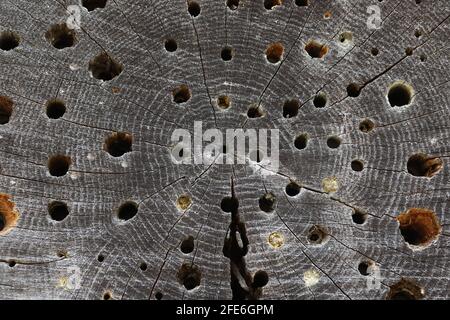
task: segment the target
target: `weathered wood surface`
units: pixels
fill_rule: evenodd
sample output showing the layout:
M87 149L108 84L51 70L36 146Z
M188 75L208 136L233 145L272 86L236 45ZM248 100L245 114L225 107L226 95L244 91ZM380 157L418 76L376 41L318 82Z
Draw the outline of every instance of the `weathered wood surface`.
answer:
M51 43L51 25L66 23L68 5L80 3L75 0L0 0L0 32L11 31L20 38L19 45L11 50L0 50L0 92L3 116L10 120L0 126L0 171L1 215L5 221L0 239L0 298L85 299L228 299L240 297L267 299L383 299L393 297L390 288L402 290L398 296L431 299L448 299L450 263L449 243L450 67L450 1L376 0L309 1L309 6L297 6L294 0L287 0L267 11L262 0L240 0L232 11L225 0L197 0L202 12L194 18L189 14L186 0L108 0L105 7L91 11L81 8L81 26L73 46L58 50ZM176 165L171 160L171 133L177 128L192 129L194 120L202 120L205 127L229 128L280 128L280 172L265 175L247 165ZM239 203L239 218L245 224L249 247L244 258L249 279L260 269L270 277L266 286L249 294L236 287L232 290L229 258L224 255L224 246L232 215L221 210L221 199L231 196L231 180ZM438 226L419 226L431 222L423 218L413 233L421 250L407 244L396 217L412 208L429 209ZM121 74L108 82L90 76L89 62L104 51L123 66ZM126 132L132 136L132 151L116 158L105 152L105 140L115 132ZM409 83L414 90L411 103L402 107L390 106L387 89L397 81ZM57 177L49 174L48 159L56 154L71 157L67 174ZM422 176L413 175L407 167L408 158L420 152L429 156L435 166L417 169ZM126 221L118 219L118 208L128 200L138 204L138 214ZM66 109L62 117L48 118L45 105L54 98L64 102ZM382 29L367 28L369 5L381 7ZM267 46L279 42L285 49L280 63L270 63L265 56ZM311 39L329 47L323 58L312 58L304 48ZM49 213L55 200L66 204L70 213L61 221L54 221ZM184 104L173 102L172 91L185 83L193 96ZM258 200L269 191L275 196L275 211L262 212ZM283 117L284 102L293 99L300 100L298 115L288 118ZM309 234L315 225L326 231L324 244L315 245ZM179 279L183 270L189 273L188 287L200 274L200 285L188 291ZM266 115L248 120L247 109L258 102ZM284 192L291 179L303 188L293 198ZM194 251L183 254L179 244L188 237L193 237ZM307 147L299 151L294 145L294 138L307 133ZM176 204L180 195L188 195L193 202L185 211ZM215 101L223 94L231 99L230 109L222 110ZM312 101L318 92L326 95L326 106L318 109ZM221 60L221 49L227 46L234 48L231 61ZM323 180L335 176L338 190L324 189ZM178 50L169 53L164 45L166 39L175 39ZM326 144L328 136L337 136L341 146L332 149ZM381 287L371 289L367 284L379 271ZM367 133L361 125L363 119L370 119L375 126ZM363 87L356 98L348 86L352 82ZM15 226L10 220L12 202L19 216ZM72 275L79 267L80 287ZM362 225L353 213L361 212ZM189 240L182 251L191 251ZM11 117L6 109L13 102Z

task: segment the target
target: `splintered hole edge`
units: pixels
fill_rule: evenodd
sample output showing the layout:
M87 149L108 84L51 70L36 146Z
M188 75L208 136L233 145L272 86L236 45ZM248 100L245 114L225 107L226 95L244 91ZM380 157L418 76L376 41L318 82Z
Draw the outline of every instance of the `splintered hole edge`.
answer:
M69 214L70 212L68 207L67 204L61 201L54 201L48 204L48 212L52 220L59 222L64 220Z
M359 125L359 130L364 133L367 133L373 130L375 126L374 122L372 120L368 119L365 119L361 121Z
M66 107L64 101L57 99L52 99L47 102L46 107L46 114L48 118L53 119L58 119L62 117L65 113L66 111Z
M443 167L443 161L438 157L433 157L422 153L412 155L407 162L407 169L408 173L414 176L419 177L426 177L430 178L437 174Z
M423 248L427 247L436 240L437 240L441 232L442 228L434 211L428 209L418 208L412 208L400 214L397 218L401 235L408 244L415 247Z
M5 31L0 33L0 49L5 51L9 51L14 49L19 46L20 42L20 37L15 33L11 31Z
M59 50L70 47L74 46L76 44L77 40L76 34L74 30L69 28L66 23L62 23L58 24L53 24L50 28L46 33L45 36L47 40L54 47Z
M319 59L323 58L327 54L329 50L328 46L322 44L317 41L313 40L310 40L305 46L305 50L311 58L315 59Z
M126 132L115 132L107 137L105 141L104 146L105 151L113 157L120 157L127 153L132 152L132 146L133 140L132 135Z
M324 245L329 240L329 236L328 232L326 228L318 225L314 225L308 230L308 234L307 236L308 242L312 245L318 245L316 246Z
M56 155L51 157L50 157L47 164L50 175L57 177L61 177L67 174L71 164L71 159L69 156L63 155Z
M89 63L89 70L94 78L99 80L108 81L113 79L121 74L123 70L123 65L118 62L107 53L106 52L102 52L91 60Z
M179 104L187 102L191 97L191 92L188 86L184 84L183 84L173 89L172 93L173 99L174 102Z
M281 42L277 42L269 45L266 50L266 57L269 62L273 64L280 62L283 56L284 51L284 47Z
M123 221L127 221L135 217L138 212L138 204L133 201L127 201L120 205L117 214L118 219Z
M9 195L0 193L0 236L5 235L11 231L16 225L19 217L19 214L15 207L15 203L11 200Z
M414 282L410 280L402 278L402 279L390 287L390 289L386 297L387 300L419 300L423 298L425 294L424 289Z
M0 96L0 125L2 125L7 124L10 120L13 110L14 102L8 97L4 96Z

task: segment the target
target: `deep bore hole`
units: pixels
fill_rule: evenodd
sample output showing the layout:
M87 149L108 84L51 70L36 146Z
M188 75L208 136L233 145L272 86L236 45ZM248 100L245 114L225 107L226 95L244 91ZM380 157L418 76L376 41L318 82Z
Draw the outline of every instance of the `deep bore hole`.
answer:
M268 46L266 50L266 57L269 62L274 64L279 62L282 59L284 51L284 46L279 42L275 43L273 43Z
M261 108L257 106L252 106L248 109L247 114L248 118L252 118L251 119L262 117L264 114Z
M163 294L161 292L157 292L155 295L156 300L161 300L163 298Z
M69 209L66 203L59 201L54 201L48 204L48 212L52 220L57 221L63 221L69 214Z
M171 52L175 52L177 50L178 46L176 40L172 39L166 39L164 44L165 48L166 51Z
M221 57L223 61L228 61L232 60L232 59L234 55L234 49L231 47L227 47L229 46L225 47L224 47L221 52Z
M147 263L143 262L142 262L139 267L141 271L146 271L148 267Z
M8 262L8 266L11 268L15 267L17 263L16 262L15 260L9 260Z
M360 224L360 225L364 224L367 220L368 216L369 215L359 210L355 209L352 215L352 219L355 224Z
M309 0L295 0L295 4L298 6L308 6L309 4Z
M373 262L369 261L363 261L359 263L358 267L358 271L359 271L361 275L366 276L370 275L371 274L371 270L370 270L373 264Z
M233 212L236 212L239 206L239 202L237 198L233 197L224 197L221 202L221 209L225 212L229 213Z
M0 33L0 49L4 50L5 51L9 51L19 46L20 42L20 37L16 34L10 31L3 31L5 32Z
M326 106L327 102L327 97L325 93L318 93L314 98L313 103L316 108L324 108Z
M201 279L201 273L197 266L192 264L184 263L181 267L177 274L177 277L180 283L184 285L184 287L188 290L192 290L200 285Z
M11 231L13 227L16 226L19 215L15 207L15 203L11 200L9 195L5 194L0 194L0 235L4 235Z
M410 157L407 162L407 169L410 174L414 176L423 177L432 177L438 173L443 167L443 161L438 157L434 157L419 153L420 154L415 154Z
M300 104L299 100L296 99L286 100L283 106L283 117L286 118L291 118L297 116L299 111L300 105Z
M103 262L105 258L104 255L101 254L100 253L97 257L98 262L102 263Z
M252 286L255 288L260 288L266 286L269 281L269 277L267 272L260 270L256 272L253 277L253 281Z
M188 4L188 10L189 14L193 17L197 17L200 13L201 12L201 8L199 4L200 3L198 3L194 1L189 1Z
M57 49L62 49L74 46L76 42L76 34L74 30L69 28L65 22L61 24L56 24L52 25L45 35L46 39Z
M323 227L322 226L314 225L308 231L308 233L307 238L309 243L313 245L322 245L326 243L329 239L329 235L327 230Z
M118 76L123 70L123 66L115 60L109 55L105 51L94 58L89 62L89 70L94 78L100 80L109 81Z
M420 38L422 35L422 31L420 29L416 29L414 33L414 34L416 38Z
M51 119L58 119L62 117L65 113L66 111L66 107L63 101L58 99L55 99L48 101L46 107L46 115Z
M359 172L363 170L364 168L364 163L360 160L353 160L351 163L351 169L354 171Z
M239 4L239 0L227 0L227 5L230 10L234 10L238 9Z
M411 86L408 84L401 82L395 82L389 89L388 94L388 98L389 102L392 107L409 105L411 102L413 94L413 90Z
M294 141L294 145L296 149L301 150L307 148L308 138L307 134L302 134L298 136L297 136Z
M306 44L305 49L309 56L313 58L323 58L328 52L328 47L314 40L311 40Z
M424 290L418 285L416 283L406 279L401 279L400 281L391 286L386 298L388 300L421 300L424 296Z
M92 11L99 8L105 8L107 1L108 0L82 0L82 4L88 11Z
M122 220L126 221L131 219L137 215L138 211L138 204L132 201L128 201L120 205L117 215L120 220Z
M231 99L228 97L230 96L222 95L217 98L217 105L222 109L228 109L230 107L231 103Z
M276 198L274 194L269 192L269 193L264 194L259 200L259 208L264 212L265 212L269 213L274 211L276 206Z
M339 137L335 136L332 136L327 139L327 146L332 149L335 149L339 147L341 143L341 139Z
M373 130L375 126L374 122L369 119L364 119L364 120L360 122L359 126L359 130L364 133L367 133Z
M408 57L409 56L413 55L414 51L414 49L410 47L409 47L405 49L405 53Z
M272 8L276 6L282 5L282 0L264 0L264 5L265 9L270 10L274 9Z
M106 138L104 147L106 152L107 151L111 156L116 157L120 157L127 153L132 152L132 144L133 140L131 134L124 132L115 132Z
M59 177L64 176L68 171L71 164L71 160L70 157L63 155L57 155L50 157L47 164L49 172L52 176Z
M300 192L301 191L301 187L296 183L292 181L286 186L285 191L288 196L293 197L297 196Z
M435 213L431 210L418 208L412 208L401 214L397 217L401 234L406 242L413 246L425 247L431 244L433 241L437 239L441 231L441 227L438 219Z
M377 56L379 53L379 49L377 48L373 48L371 49L371 53L373 56Z
M179 104L187 102L191 97L191 93L189 88L187 85L183 84L177 87L172 91L173 99L174 102Z
M112 294L109 292L105 292L103 295L103 300L110 300L112 298Z
M13 105L14 105L13 101L9 98L5 96L0 96L0 125L3 125L9 122L13 111Z
M355 83L352 83L347 86L347 93L349 97L358 97L360 95L361 91L361 86Z
M180 251L181 249L182 253L187 254L191 253L194 249L194 237L192 236L190 236L183 240L180 246Z

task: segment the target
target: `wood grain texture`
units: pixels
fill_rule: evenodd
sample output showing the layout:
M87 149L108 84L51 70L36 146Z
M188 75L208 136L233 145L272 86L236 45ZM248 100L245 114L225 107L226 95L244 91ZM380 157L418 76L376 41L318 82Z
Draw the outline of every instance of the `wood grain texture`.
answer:
M226 0L197 0L202 12L192 18L185 0L108 0L105 7L90 11L81 6L81 24L74 45L60 50L51 45L47 33L53 25L64 23L68 17L67 6L80 3L74 0L0 0L0 32L11 31L20 37L19 46L9 51L0 50L0 95L14 101L10 122L0 125L0 193L9 196L20 216L16 225L6 234L0 234L0 299L103 299L105 292L116 299L180 299L236 299L231 283L230 259L222 252L233 215L220 209L221 200L234 194L239 202L239 218L245 225L249 244L244 263L250 276L262 269L270 278L257 299L385 299L391 287L406 279L424 290L424 299L450 299L449 205L450 109L450 2L443 0L342 0L338 1L310 0L308 6L297 6L294 0L287 0L267 11L262 0L239 0L237 10L230 10ZM175 165L171 159L171 133L178 127L193 131L193 121L203 121L203 128L275 128L280 130L280 171L264 175L247 165ZM413 250L402 237L396 217L411 208L425 208L434 212L442 228L438 239L422 250ZM88 69L91 59L104 52L124 66L122 73L108 82L93 78ZM417 152L442 159L442 168L430 178L408 173L407 160ZM132 135L132 151L116 158L105 152L104 141L116 131ZM410 105L392 108L387 97L390 86L397 81L409 83L415 92ZM60 177L51 176L47 167L49 157L62 154L72 159L68 173ZM201 274L200 286L188 291L179 280L182 265L195 266ZM361 274L360 262L368 262L380 271L381 287L373 289L366 287L372 275ZM63 221L53 221L47 209L54 200L66 203L70 213ZM51 119L45 114L48 100L63 100L67 110L61 118ZM138 213L127 222L117 218L117 209L127 200L138 204ZM285 50L279 64L268 63L265 54L268 45L281 42ZM327 229L329 240L321 245L312 245L307 237L313 225ZM368 8L373 4L381 8L382 28L367 28ZM322 59L312 58L304 48L312 39L329 48ZM182 84L189 86L191 98L183 105L173 102L172 91ZM299 114L289 119L282 116L285 101L299 99ZM258 200L269 191L275 196L275 211L262 212ZM257 104L267 112L264 117L247 119L248 107ZM299 194L291 198L284 190L292 179L302 187ZM70 288L72 267L80 268L80 288ZM184 254L179 246L187 237L194 237L194 251ZM335 176L337 192L324 192L323 180ZM296 136L307 134L307 147L299 150L293 146ZM348 95L347 88L352 82L364 87L356 98ZM232 103L226 111L217 106L217 97L227 95ZM193 203L184 210L177 205L177 198L188 194ZM313 101L318 92L326 95L326 107L316 108ZM275 232L285 240L281 246L272 246L268 237ZM220 53L225 46L234 49L231 61L223 61ZM375 127L368 133L359 129L362 120L370 119ZM165 50L165 39L175 39L178 48L172 53ZM351 217L356 210L368 218L364 224L356 224ZM337 136L341 145L334 149L326 145L328 136ZM352 171L351 161L358 159L363 163L363 171Z

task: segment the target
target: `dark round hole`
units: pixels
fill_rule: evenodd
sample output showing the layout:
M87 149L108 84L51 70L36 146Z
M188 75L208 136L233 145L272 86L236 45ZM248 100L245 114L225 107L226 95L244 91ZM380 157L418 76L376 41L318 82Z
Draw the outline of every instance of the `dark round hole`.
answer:
M274 7L282 4L282 0L264 0L264 5L265 9L270 10L274 9L272 8Z
M277 42L278 43L273 43L268 46L266 50L266 57L269 62L274 64L279 62L282 59L284 51L284 47L281 43Z
M295 4L298 6L308 6L309 4L309 0L295 0Z
M419 38L423 35L422 34L421 30L417 29L416 29L414 34L416 38Z
M357 97L359 96L361 91L361 87L357 84L356 83L352 83L347 86L347 93L349 97Z
M414 51L414 49L410 47L409 47L405 49L405 53L408 57L409 56L413 55Z
M259 208L263 211L269 213L274 211L276 206L276 198L274 194L272 193L265 193L259 200Z
M227 0L227 5L230 10L234 10L238 9L239 4L239 0Z
M291 99L293 100L288 100L284 103L283 108L283 117L286 118L291 118L297 116L299 111L300 106L300 102L296 99Z
M184 286L187 290L192 290L200 285L201 279L201 273L197 266L192 264L184 263L181 267L177 274L178 279Z
M422 54L420 57L420 61L423 62L425 62L427 58L425 54Z
M352 215L352 219L355 224L360 224L360 225L364 224L367 220L368 216L369 215L359 210L354 210L353 214Z
M424 290L418 285L414 282L410 280L402 278L400 281L390 286L390 290L387 295L386 300L418 300L424 298Z
M99 8L105 8L107 1L108 0L82 0L82 4L88 11L92 11Z
M248 118L258 118L263 116L263 112L261 110L258 106L253 106L248 109L247 114Z
M111 293L107 292L105 292L103 296L103 299L106 300L110 300L112 298Z
M306 134L302 134L302 135L297 136L295 140L294 139L294 144L295 148L301 150L307 148L308 138Z
M52 220L58 221L63 221L69 214L69 209L66 203L59 201L54 201L48 204L48 211L50 216Z
M16 34L10 31L7 31L0 33L0 49L5 51L9 51L19 46L20 41L20 37Z
M334 136L327 138L327 146L332 149L335 149L339 147L341 143L341 141L339 137Z
M379 53L379 49L377 48L373 48L371 49L371 53L373 56L377 56Z
M120 220L122 220L126 221L132 219L138 212L138 206L135 202L129 201L124 203L119 207L118 211L118 215L117 215Z
M317 108L324 108L326 106L327 102L327 98L325 94L323 93L319 93L321 94L316 95L313 101L314 106Z
M188 4L188 10L189 14L193 17L197 17L200 13L201 12L201 8L199 4L197 2L193 1L189 1Z
M329 48L325 45L322 44L314 40L312 40L307 43L305 47L305 51L309 54L310 57L316 59L320 59L324 57L328 52Z
M293 197L297 196L300 192L301 188L298 184L294 182L291 182L286 186L285 191L288 196Z
M413 91L412 93L412 88L408 85L404 83L395 83L397 84L393 84L389 90L388 94L388 98L389 102L392 107L399 106L404 106L410 104L412 99Z
M14 260L9 260L8 265L8 266L12 268L16 266L16 261Z
M165 50L169 52L175 52L177 49L178 48L177 43L174 39L166 39L165 42L164 47L165 45Z
M89 70L94 78L100 80L109 81L120 75L123 70L123 66L112 58L110 55L105 52L104 51L89 62Z
M436 214L432 210L417 208L412 208L401 214L396 218L398 219L400 232L406 242L411 245L425 247L432 243L438 237L441 232L441 226Z
M185 254L187 254L191 253L194 249L194 237L190 236L183 240L180 246L180 250Z
M183 84L179 86L172 91L173 99L174 102L179 104L187 102L191 97L191 93L189 88L188 86Z
M375 125L370 119L366 119L362 121L361 122L359 126L359 130L365 133L367 133L373 130L375 126Z
M62 117L65 113L66 111L66 107L63 101L54 99L55 100L52 100L48 101L46 108L46 113L49 118L54 119L58 119Z
M144 261L143 263L141 263L139 268L141 269L139 270L146 271L147 270L148 266Z
M237 211L239 206L239 202L237 198L231 197L224 197L221 202L221 208L223 211L228 213L235 212Z
M362 161L358 160L353 160L351 163L351 167L353 171L355 171L359 172L363 170L364 169L364 165Z
M158 300L162 300L163 296L164 295L160 292L158 292L155 294L155 298Z
M51 157L50 157L48 161L48 168L50 175L57 177L60 177L65 175L68 171L71 164L71 160L70 157L63 155L56 155Z
M221 56L222 60L227 61L228 61L232 60L234 53L234 52L233 48L229 47L224 47L221 52Z
M112 157L120 157L127 153L132 152L132 144L133 140L131 134L123 132L116 132L107 137L105 141L105 151L109 153Z
M3 125L9 122L13 111L13 105L14 105L13 101L9 98L5 96L0 96L0 125Z
M217 101L217 105L222 109L228 109L230 106L231 102L229 97L225 95L222 95L218 97Z
M269 280L269 276L268 276L267 272L260 270L254 274L253 281L253 287L256 288L260 288L266 286Z
M371 263L366 261L362 261L364 262L359 263L358 267L358 271L359 271L361 275L366 276L370 275L369 268L371 265Z
M97 258L98 262L102 263L104 260L105 259L104 255L100 254L99 254Z
M63 24L58 24L52 25L45 35L46 39L57 49L62 49L74 46L76 39L76 34L74 30L69 28L66 23L61 23Z

